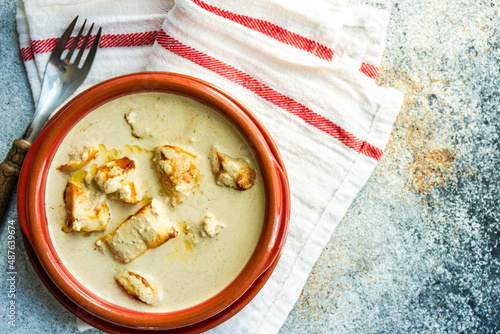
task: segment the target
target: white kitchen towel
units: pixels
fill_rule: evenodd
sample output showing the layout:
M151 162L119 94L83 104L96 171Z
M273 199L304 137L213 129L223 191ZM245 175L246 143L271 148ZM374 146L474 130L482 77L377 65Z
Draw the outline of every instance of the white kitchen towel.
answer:
M109 10L105 16L93 1L75 1L25 0L19 11L19 32L23 53L30 82L35 88L42 76L43 56L47 57L48 50L37 49L32 45L42 45L49 39L57 37L77 13L103 26L103 40L96 61L83 88L112 76L146 69L184 73L212 82L236 97L250 108L266 126L275 140L283 156L291 187L292 205L289 235L280 260L272 276L258 295L239 314L210 331L214 333L277 333L299 296L312 267L354 198L366 182L381 157L402 102L402 94L394 90L377 86L375 81L384 48L385 34L389 17L386 11L366 6L349 6L342 1L315 0L306 4L302 1L257 0L251 2L240 0L227 1L209 0L142 1L139 7L131 1L99 1ZM128 36L138 36L147 31L155 31L155 45L144 43L141 47L131 43L121 45L115 41ZM51 22L43 24L43 13L40 9L60 15L57 26ZM140 26L138 16L148 20L149 24ZM115 3L122 3L114 14L112 8ZM151 19L156 13L164 18ZM64 12L52 10L64 6Z

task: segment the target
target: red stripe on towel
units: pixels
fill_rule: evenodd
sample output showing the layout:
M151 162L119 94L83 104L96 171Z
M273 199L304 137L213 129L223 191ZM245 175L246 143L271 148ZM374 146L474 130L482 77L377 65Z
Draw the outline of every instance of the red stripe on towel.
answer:
M56 38L52 38L50 39L42 40L38 40L32 41L31 47L32 55L36 54L40 54L52 51L57 43L57 41L60 39Z
M262 32L280 41L301 49L311 53L320 58L331 61L334 51L318 43L274 25L268 22L262 25L257 24L265 21L254 19L240 15L232 14L235 17L241 17L239 23L247 26L243 23L252 24L259 29L263 29ZM102 35L99 48L123 47L140 46L153 45L158 31L150 31L148 32L121 34L116 34ZM58 38L51 38L44 40L38 40L32 41L31 47L25 47L21 48L21 56L23 61L29 61L34 59L35 54L41 54L51 52L57 43ZM376 66L363 62L359 70L370 78L376 78L379 69ZM70 37L67 47L73 43L75 37ZM205 4L198 0L192 0L197 4ZM79 48L83 40L83 36L78 46ZM249 19L243 21L243 17ZM269 29L274 26L276 29ZM88 45L91 45L92 38ZM228 16L232 13L227 12ZM212 7L207 5L204 6ZM226 11L218 10L224 12Z
M157 35L157 31L151 31L147 32L136 33L122 34L115 34L103 35L99 44L99 48L120 47L124 47L139 46L150 45L154 44Z
M365 155L378 161L383 154L382 150L360 139L331 121L292 99L282 94L251 76L221 61L216 59L182 43L168 35L161 29L157 36L157 42L165 49L175 54L191 61L233 82L248 89L260 97L289 112L299 117L308 123L325 132L357 152Z
M379 70L376 66L363 62L359 70L370 78L375 79L377 75Z
M201 8L218 16L225 18L242 25L252 30L262 33L279 41L310 53L320 58L330 61L332 60L334 54L334 50L313 40L293 32L267 21L227 11L208 4L200 0L192 0L192 2Z
M27 61L32 60L34 59L34 55L32 47L23 47L20 49L21 55L22 60L26 62Z
M150 31L148 32L121 34L114 34L102 35L99 45L100 48L125 47L152 45L154 42L158 31ZM57 37L44 40L38 40L32 41L31 47L25 47L21 48L21 56L23 61L33 60L35 54L41 54L49 52L53 50L59 39ZM70 47L74 41L75 37L70 37L68 42L66 48ZM91 36L86 47L90 47L95 36ZM82 36L77 46L79 48L81 47L84 37Z

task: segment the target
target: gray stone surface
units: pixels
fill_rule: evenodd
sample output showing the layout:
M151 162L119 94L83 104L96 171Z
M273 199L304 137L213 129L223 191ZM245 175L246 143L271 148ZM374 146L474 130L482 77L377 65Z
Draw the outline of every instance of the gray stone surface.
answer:
M314 268L299 300L280 333L500 333L500 215L499 210L500 178L500 90L498 86L500 73L500 1L462 0L453 1L349 0L353 4L370 4L391 11L387 45L378 79L380 85L396 87L405 93L405 103L397 120L385 154L368 183L360 193L332 237ZM2 271L0 279L0 333L77 333L74 317L57 302L39 281L26 256L20 237L20 229L16 228L16 283L17 327L8 327L7 241L8 229L4 223L0 228L0 260ZM32 112L32 102L18 50L14 19L15 0L0 0L0 153L2 160L14 139L20 135ZM18 222L13 200L7 219Z

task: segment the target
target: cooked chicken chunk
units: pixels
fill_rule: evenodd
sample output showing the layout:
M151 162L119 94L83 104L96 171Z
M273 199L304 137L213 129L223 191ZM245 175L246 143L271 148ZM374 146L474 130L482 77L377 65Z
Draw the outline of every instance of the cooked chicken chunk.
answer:
M126 121L130 126L132 131L131 132L134 137L138 138L142 138L151 135L150 132L149 128L144 127L143 123L138 123L137 120L137 114L132 111L125 114L124 113L124 117Z
M130 181L126 180L125 180L121 182L121 187L115 192L111 194L110 193L110 198L120 201L126 204L134 204L138 202L137 194L134 183Z
M100 197L96 196L92 200L88 195L84 188L77 185L71 182L68 182L64 194L64 199L68 216L66 225L62 230L66 232L77 231L93 232L91 231L104 231L110 218L108 206L106 204Z
M121 186L121 182L124 181L128 173L135 168L135 162L127 157L116 159L111 161L106 164L99 166L94 177L94 181L99 188L103 193L108 194L116 192Z
M165 145L166 146L156 147L154 151L154 157L155 167L159 178L170 200L172 206L176 206L184 201L196 184L196 181L199 171L194 162L196 155L193 154L175 146Z
M211 238L219 234L220 230L225 227L224 226L224 225L216 221L211 214L207 214L204 219L202 223L202 228L201 232L202 236Z
M106 194L110 194L112 199L116 199L128 204L133 204L138 202L136 189L134 183L129 178L129 172L135 169L135 162L127 157L113 160L105 164L98 167L94 176L93 177L93 181L102 192Z
M58 169L64 172L71 171L75 171L83 167L88 164L91 160L95 158L95 157L99 151L96 147L92 146L86 146L82 149L76 150L70 154L70 162L69 162L58 167Z
M212 169L215 175L216 183L220 186L232 187L238 190L245 190L251 188L254 184L256 175L255 171L248 162L233 158L221 152L215 148L212 149L211 159Z
M165 243L168 239L176 237L179 232L170 223L162 212L161 207L161 203L154 198L151 202L129 217L118 226L116 230L101 238L96 243L97 247L105 243L114 255L117 261L124 263L128 263L144 253L149 249L157 247Z
M137 273L129 270L125 270L115 275L115 279L119 285L123 287L129 295L147 304L155 305L161 302L162 298L162 292L158 285L150 278L145 275L141 273Z
M185 240L185 244L186 250L190 250L195 245L199 242L198 236L196 235L195 234L195 229L193 225L188 223L189 224L184 225L183 231Z

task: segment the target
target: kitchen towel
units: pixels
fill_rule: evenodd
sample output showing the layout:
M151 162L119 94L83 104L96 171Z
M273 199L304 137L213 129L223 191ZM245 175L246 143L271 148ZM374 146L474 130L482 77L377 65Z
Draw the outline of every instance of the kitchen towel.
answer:
M279 147L289 176L292 208L288 238L280 260L269 281L255 298L235 316L210 331L214 333L277 333L297 300L312 268L353 199L366 182L380 159L403 100L402 94L394 89L378 87L375 81L385 45L385 36L389 17L386 11L367 6L349 6L343 1L314 0L309 2L269 0L241 1L204 0L146 1L113 0L87 1L24 0L19 6L18 25L22 53L35 100L50 49L72 18L78 14L103 27L103 35L96 61L82 89L102 80L121 74L145 70L169 71L191 75L213 83L235 96L252 110L267 128ZM48 22L46 18L51 12L58 18Z

